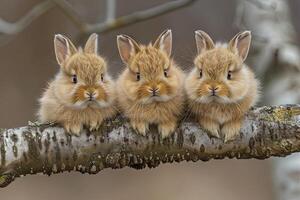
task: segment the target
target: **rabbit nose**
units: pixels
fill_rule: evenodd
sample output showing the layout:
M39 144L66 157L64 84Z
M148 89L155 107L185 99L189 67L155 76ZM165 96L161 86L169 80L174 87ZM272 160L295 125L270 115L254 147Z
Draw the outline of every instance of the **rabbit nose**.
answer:
M157 96L159 90L156 86L155 88L150 88L150 90L149 90L152 94L152 96Z
M215 96L217 92L219 89L219 87L214 87L210 86L208 89L210 90L213 96Z
M89 100L90 101L94 100L96 96L96 92L94 91L87 91L85 94L85 95Z

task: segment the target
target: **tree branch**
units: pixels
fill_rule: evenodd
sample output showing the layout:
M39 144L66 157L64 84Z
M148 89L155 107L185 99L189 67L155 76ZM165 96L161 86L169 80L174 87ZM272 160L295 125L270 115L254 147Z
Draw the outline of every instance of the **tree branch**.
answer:
M73 23L78 27L82 34L89 34L94 32L101 33L116 29L125 26L133 24L138 22L147 20L161 15L171 12L189 5L197 1L195 0L175 0L156 6L152 8L140 11L134 12L134 13L116 18L114 18L114 10L115 6L114 1L108 3L109 12L107 16L107 20L103 22L95 24L90 24L82 21L80 17L76 11L72 7L69 3L64 0L46 0L32 8L29 12L22 17L16 22L10 23L0 18L0 33L5 34L11 35L16 34L22 31L36 19L43 14L56 5L60 8Z
M162 163L167 163L186 161L192 161L229 158L246 159L251 158L264 159L273 156L285 156L300 151L300 105L285 105L287 106L267 107L257 108L250 111L247 115L241 130L241 136L234 141L225 144L221 139L211 138L191 119L181 123L175 133L169 138L161 140L155 127L151 127L151 132L145 137L136 134L130 127L126 120L120 116L104 124L98 132L83 131L80 137L70 136L62 128L52 124L31 124L25 127L3 130L0 136L0 187L5 187L17 177L24 175L41 173L49 175L66 171L78 171L85 173L94 174L105 168L122 168L126 166L140 169L146 167L155 167Z
M52 0L47 0L33 7L30 11L17 21L13 23L8 22L0 18L0 33L5 34L16 34L20 32L33 22L36 19L45 13L49 10L54 7L54 4L50 1Z
M113 20L107 21L101 23L95 24L89 24L87 30L86 34L89 34L94 32L101 33L113 30L117 28L123 27L126 26L153 18L171 12L180 8L182 8L192 4L196 2L196 0L174 0L176 1L172 1L144 10L135 12L131 14L119 17Z
M116 15L116 0L106 0L106 7L107 5L106 13L107 11L106 16L106 21L113 21L115 19Z
M75 11L70 3L64 0L51 0L52 2L56 4L61 11L75 24L80 31L82 33L86 32L88 24L82 21L81 16Z

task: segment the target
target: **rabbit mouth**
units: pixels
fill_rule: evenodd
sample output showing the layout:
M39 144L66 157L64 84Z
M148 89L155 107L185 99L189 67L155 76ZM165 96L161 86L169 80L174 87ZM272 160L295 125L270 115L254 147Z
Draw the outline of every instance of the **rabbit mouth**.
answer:
M149 104L159 102L166 102L170 100L171 99L173 98L171 96L163 95L153 95L147 98L141 99L142 104Z
M198 97L195 101L199 103L205 103L203 104L214 103L222 103L220 104L232 103L232 101L227 97L221 96L214 94L213 94L206 96L202 96Z
M201 103L208 103L217 102L221 99L222 99L221 97L215 94L210 94L212 95L205 96L201 96L196 99L196 102Z
M95 103L91 105L92 107L97 108L106 108L110 106L111 106L111 102L110 101L106 101L103 100L99 101L95 101Z
M88 99L84 101L78 101L72 105L74 106L74 107L78 109L84 109L88 107L97 108L104 108L110 106L111 104L110 102L102 100L92 99L88 98L90 99Z
M84 101L78 101L73 104L73 107L80 109L83 109L88 107L94 104L96 104L96 101L92 99L88 99Z

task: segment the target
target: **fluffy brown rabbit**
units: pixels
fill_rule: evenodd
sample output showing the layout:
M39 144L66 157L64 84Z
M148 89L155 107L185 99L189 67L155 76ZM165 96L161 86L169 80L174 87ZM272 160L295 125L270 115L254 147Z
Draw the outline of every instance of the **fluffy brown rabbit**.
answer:
M98 39L98 34L93 34L91 35L85 45L84 49L77 49L68 38L60 34L55 35L54 42L55 52L57 61L60 66L59 72L54 79L49 84L46 90L40 100L40 108L38 115L41 122L56 122L62 124L68 133L79 135L83 127L86 126L92 131L98 129L104 119L114 116L116 112L114 106L116 99L114 88L114 84L107 72L107 62L97 53Z
M140 134L145 135L149 127L149 124L157 124L162 138L168 137L174 131L177 126L177 122L183 108L184 94L183 88L184 80L184 73L179 69L171 58L172 38L172 34L171 30L166 30L160 35L154 43L146 46L140 45L134 40L128 36L120 34L117 38L118 47L121 58L127 67L120 76L117 83L118 101L120 107L124 113L130 120L132 127Z
M198 54L194 61L195 67L189 74L185 81L185 88L188 98L190 110L195 114L201 126L209 132L213 136L219 138L223 135L225 142L232 140L239 135L241 125L244 115L256 102L258 98L258 92L259 84L254 74L244 62L247 56L249 50L251 39L251 31L240 32L227 44L214 44L209 35L202 31L196 31L195 35Z

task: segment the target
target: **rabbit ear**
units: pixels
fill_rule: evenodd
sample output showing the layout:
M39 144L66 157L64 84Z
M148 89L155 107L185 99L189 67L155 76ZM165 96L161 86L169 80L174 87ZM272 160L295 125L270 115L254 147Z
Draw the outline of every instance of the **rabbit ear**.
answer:
M54 46L56 58L59 65L62 65L68 57L69 57L77 52L77 50L73 43L66 37L60 34L56 34L54 40Z
M249 31L243 31L245 32L241 32L234 36L233 39L229 42L229 46L228 47L233 53L237 53L239 57L240 57L242 61L246 61L245 60L247 57L249 51L251 40L251 32Z
M140 51L140 48L136 41L134 40L130 37L126 35L118 35L117 38L117 44L119 52L121 58L124 63L128 63L132 57L133 56L138 52Z
M94 33L92 34L91 34L87 41L85 45L84 50L85 53L96 54L98 53L98 34Z
M214 42L213 41L209 35L203 31L199 30L195 31L195 37L196 43L198 54L200 54L207 50L213 49L215 46Z
M153 46L161 50L162 50L167 53L168 57L169 56L171 55L172 47L172 31L169 29L161 33L155 42Z

